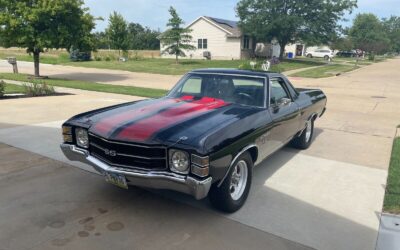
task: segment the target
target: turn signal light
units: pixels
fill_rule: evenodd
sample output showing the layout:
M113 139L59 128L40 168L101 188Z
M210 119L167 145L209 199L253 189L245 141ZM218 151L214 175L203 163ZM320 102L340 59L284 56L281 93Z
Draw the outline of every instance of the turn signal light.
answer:
M196 175L200 177L205 177L209 175L209 169L208 165L207 167L202 167L192 164L191 168L191 172Z

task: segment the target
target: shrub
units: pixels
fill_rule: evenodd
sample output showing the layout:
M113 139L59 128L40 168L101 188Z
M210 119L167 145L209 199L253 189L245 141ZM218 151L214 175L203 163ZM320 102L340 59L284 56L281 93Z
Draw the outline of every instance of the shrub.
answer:
M250 63L251 62L246 62L240 65L239 66L238 68L242 70L253 70L253 68ZM256 68L255 66L254 70Z
M5 88L5 82L1 80L0 83L0 97L4 96Z
M132 59L136 61L143 59L143 58L142 54L141 56L139 52L135 50L134 52L133 50L133 55L131 55L130 54L129 59Z
M27 96L40 96L56 94L53 86L50 86L48 85L44 82L34 82L30 84L25 84L23 85L24 91Z
M96 56L95 59L97 61L102 61L102 58L100 56Z
M375 59L375 54L373 53L369 53L368 58L369 61L374 61Z
M105 61L111 61L111 60L110 56L107 55L105 59Z

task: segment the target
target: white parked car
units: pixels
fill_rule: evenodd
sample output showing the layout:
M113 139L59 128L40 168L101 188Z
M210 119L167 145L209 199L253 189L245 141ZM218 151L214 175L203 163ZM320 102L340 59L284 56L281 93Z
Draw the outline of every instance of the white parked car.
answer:
M306 56L310 58L316 57L317 58L324 58L326 60L332 59L334 56L334 54L332 50L326 49L316 49L318 50L307 52L306 51Z

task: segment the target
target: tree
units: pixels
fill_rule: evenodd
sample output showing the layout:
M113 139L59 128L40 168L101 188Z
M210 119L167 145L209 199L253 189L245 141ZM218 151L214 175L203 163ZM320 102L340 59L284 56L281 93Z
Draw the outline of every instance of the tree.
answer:
M354 49L354 47L353 43L349 37L347 36L338 36L333 39L330 46L332 50L349 51L350 51Z
M0 0L0 35L2 38L2 42L5 47L17 46L27 48L27 52L33 54L34 60L34 75L39 78L40 74L39 67L40 53L49 48L65 48L69 50L72 47L82 50L90 50L93 45L93 38L90 33L95 26L94 21L94 17L88 13L88 8L83 8L84 4L82 0L15 0L11 1L7 0Z
M106 33L104 32L96 32L92 35L94 36L95 44L95 48L98 49L110 49L110 42L108 37Z
M197 48L192 45L192 37L190 34L192 30L188 28L183 28L182 26L184 23L177 13L175 9L171 6L169 10L171 17L167 24L168 30L161 35L160 39L162 43L165 48L161 53L167 53L171 55L175 55L177 65L178 63L178 56L185 57L186 55L184 51L187 50L194 50Z
M128 34L127 23L121 14L118 13L114 11L113 14L110 15L108 29L107 27L106 32L109 38L110 44L112 49L117 49L119 52L119 56L121 50L126 51L128 48Z
M260 42L270 41L275 38L278 42L280 46L280 59L283 59L286 44L302 41L312 44L325 43L331 40L333 35L335 35L339 27L337 23L348 10L350 12L356 5L356 0L332 0L328 1L314 0L301 1L297 0L242 0L237 4L236 11L240 19L239 25L245 33L253 36Z
M143 27L141 24L137 23L129 23L128 28L128 33L129 49L136 50L142 50L146 49L153 50L159 50L160 48L160 44L158 38L158 36L161 34L157 31L151 30L151 29L147 27Z
M378 18L378 17L373 14L369 13L363 14L358 14L354 20L353 25L349 31L349 35L354 43L357 49L360 49L369 52L382 53L388 50L390 42L384 29L383 25Z
M388 19L383 19L382 21L384 29L390 41L392 51L394 51L398 53L400 52L400 17L394 16L392 16Z

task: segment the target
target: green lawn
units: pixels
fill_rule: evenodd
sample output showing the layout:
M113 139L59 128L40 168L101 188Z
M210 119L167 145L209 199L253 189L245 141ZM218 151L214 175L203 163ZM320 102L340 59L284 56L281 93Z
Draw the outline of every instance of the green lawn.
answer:
M23 74L0 73L0 79L9 80L13 80L25 82L43 82L51 86L60 87L79 89L92 91L122 94L138 96L147 97L160 97L166 94L168 92L165 90L136 87L130 86L126 86L105 84L83 81L79 81L60 79L47 79L39 81L29 79L27 75Z
M387 181L385 197L384 202L384 206L383 211L391 213L400 214L400 137L397 137L394 141L391 158L388 177Z
M315 78L320 78L333 76L359 68L352 65L333 64L329 64L329 65L322 66L320 67L302 71L291 75L290 76L298 77Z
M182 75L194 69L205 68L237 68L242 64L249 61L243 60L198 60L182 59L179 64L176 64L174 59L162 59L159 58L155 59L151 59L131 60L126 62L104 61L74 62L63 63L65 65L107 69L115 69L136 72L153 73L171 75ZM289 61L285 61L270 70L275 71L285 71L307 67L315 66L321 64L317 62L306 62L294 60Z
M100 61L74 62L70 61L66 52L54 52L50 53L42 53L40 59L41 63L65 65L82 67L106 69L127 70L125 71L151 73L171 75L181 75L194 69L203 68L236 68L249 60L203 60L181 59L179 64L176 64L174 59L148 58L141 58L137 60L131 59L126 62L120 62L115 60L107 61L104 60ZM281 72L324 64L325 62L321 61L303 60L295 60L284 60L281 64L272 67L271 71ZM16 57L18 61L33 61L33 57L20 50L18 51L14 51L0 50L0 58L5 58L11 56Z
M23 93L24 93L24 89L23 86L18 85L14 84L10 84L6 83L5 86L5 94Z

